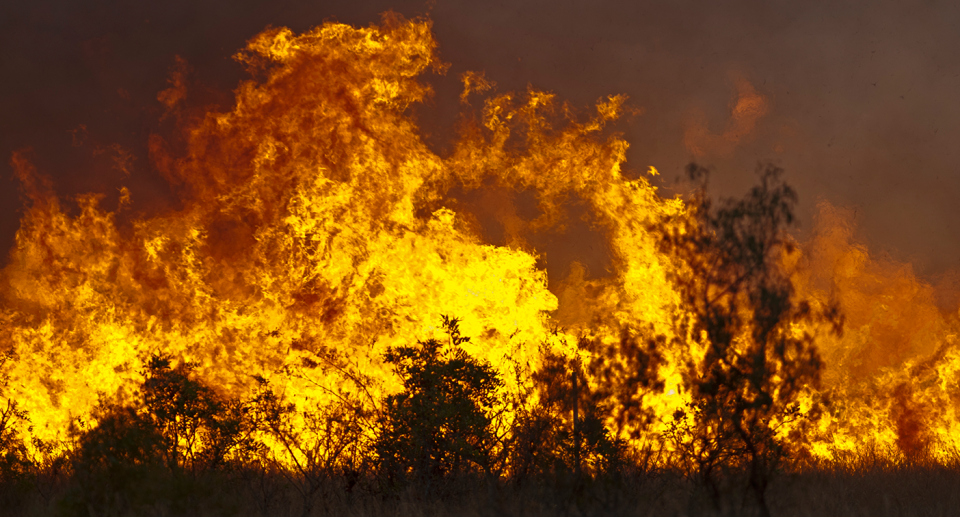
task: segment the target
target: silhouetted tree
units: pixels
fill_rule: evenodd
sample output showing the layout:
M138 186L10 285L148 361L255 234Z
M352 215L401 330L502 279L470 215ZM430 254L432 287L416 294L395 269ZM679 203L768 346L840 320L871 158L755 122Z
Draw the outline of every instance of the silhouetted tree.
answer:
M687 335L702 354L692 353L684 378L694 400L685 410L678 411L668 434L682 460L699 475L718 505L720 496L717 483L718 467L744 468L762 515L769 515L765 494L771 473L778 468L788 452L788 443L779 437L780 426L801 417L797 401L806 388L818 384L821 361L814 344L815 334L825 325L838 332L840 321L836 307L815 309L809 302L797 299L789 277L780 264L785 255L796 252L786 229L794 223L795 190L781 181L782 169L771 165L759 167L760 183L741 200L724 200L715 208L705 193L707 170L693 163L686 169L692 180L704 180L703 186L689 203L689 215L675 219L662 227L664 249L680 261L674 278L684 302L679 335Z
M460 335L458 319L443 316L443 324L449 338L448 344L434 339L418 342L416 346L391 347L385 355L386 362L392 365L403 383L403 392L385 398L381 425L374 446L380 472L393 484L412 480L429 493L433 481L464 472L487 472L490 468L493 451L498 442L491 425L497 408L502 405L498 392L503 383L492 366L468 355L460 346L470 339Z
M340 393L340 399L326 405L297 413L296 405L286 402L272 390L266 380L258 377L259 386L254 402L254 413L263 430L281 446L269 456L271 470L278 472L291 483L301 497L303 515L310 515L317 497L325 487L335 487L339 491L350 493L365 470L370 445L367 433L372 412L348 393Z
M30 419L28 413L22 409L17 401L11 398L7 398L4 406L0 411L0 484L19 487L29 476L32 465L25 440L25 432L30 431ZM13 364L17 359L16 354L11 348L0 353L0 387L5 388L11 380L5 368L6 364Z
M8 399L4 408L0 410L0 503L9 510L17 508L27 490L32 484L37 467L31 459L24 437L24 433L29 430L30 421L27 412L21 409L16 401L12 399Z
M259 453L262 445L254 438L260 424L252 418L251 403L221 396L193 376L194 364L186 362L172 368L169 355L153 355L143 371L145 380L135 398L128 403L102 401L93 413L93 425L78 421L70 429L74 442L71 461L77 489L67 496L65 507L84 515L88 510L108 514L140 511L160 500L167 500L177 505L190 505L188 496L205 497L195 475L222 470L236 460Z
M542 414L541 418L550 418L556 422L550 434L540 437L538 448L547 453L547 447L552 448L553 470L566 470L579 474L584 471L589 474L605 473L619 468L624 447L622 441L612 437L602 421L606 408L599 406L595 392L591 389L581 360L545 350L542 360L542 366L532 376L538 391L540 410L533 414ZM579 344L584 347L590 342L581 339Z
M171 357L155 354L148 363L142 388L142 403L153 424L161 435L165 461L171 469L189 468L195 470L211 469L220 467L233 456L239 456L256 451L261 445L253 438L258 426L251 420L249 402L223 397L192 376L197 364L182 361L177 367L171 367Z
M578 347L584 354L585 360L556 352L546 345L541 348L542 363L537 370L529 373L533 385L521 393L514 404L515 420L510 441L510 471L515 480L521 481L529 475L565 472L585 473L590 476L615 473L625 464L626 439L637 437L648 428L655 415L643 403L644 397L662 389L663 385L657 370L661 357L657 349L658 341L624 328L618 341L611 342L583 337L578 340ZM608 421L614 425L612 432L607 426Z
M651 327L639 330L623 327L618 340L608 342L598 338L580 338L579 347L589 353L584 365L585 374L593 387L582 394L590 405L602 413L603 420L611 422L613 436L619 439L640 439L655 420L655 413L643 403L646 397L664 390L664 382L658 371L663 359L661 350L665 347L666 337L654 335Z
M77 484L65 499L65 509L78 515L85 515L88 511L121 513L130 511L157 498L167 481L164 462L163 437L149 416L132 405L111 404L103 402L91 413L96 425L86 429L82 422L75 423L70 430L75 439L71 460L73 479Z

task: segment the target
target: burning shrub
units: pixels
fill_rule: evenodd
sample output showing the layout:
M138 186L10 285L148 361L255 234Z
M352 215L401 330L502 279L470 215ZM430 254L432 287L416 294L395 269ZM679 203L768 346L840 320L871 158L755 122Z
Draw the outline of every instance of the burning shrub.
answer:
M583 336L578 341L578 352L575 358L556 351L547 343L541 347L542 363L536 371L527 371L518 365L518 377L528 377L532 381L517 394L513 404L515 413L509 444L509 472L519 482L528 476L574 472L591 476L617 473L625 464L629 448L626 441L644 436L656 418L653 412L644 402L645 396L662 391L664 383L657 370L663 357L658 349L665 337L649 338L649 329L641 333L623 327L619 340L611 341Z
M82 513L89 507L108 513L134 510L159 500L189 503L190 499L203 495L198 475L221 470L233 460L239 460L261 448L253 436L260 426L247 402L222 397L191 375L196 365L185 361L172 368L170 356L154 355L148 362L140 392L133 402L124 404L102 401L93 414L95 425L88 428L81 423L70 430L74 438L71 463L77 485L66 498L66 506Z
M460 335L459 320L444 316L443 325L449 337L449 343L444 344L437 340L418 341L416 346L390 348L384 357L402 379L404 391L385 398L381 425L374 447L380 472L390 485L412 481L430 491L430 482L463 473L490 471L494 450L498 443L491 426L496 409L503 404L497 391L503 384L493 367L468 355L460 346L470 339Z
M556 353L547 351L540 369L532 375L538 394L538 403L532 410L522 412L516 427L516 464L514 468L519 476L526 473L573 472L602 473L616 469L622 460L624 443L611 435L604 425L602 416L606 407L597 403L597 395L588 384L583 366L579 360ZM581 340L581 345L587 344L586 340Z
M80 516L88 507L101 511L122 511L157 499L159 490L170 481L164 467L163 437L149 416L134 406L102 403L93 414L97 424L89 429L73 428L72 432L76 438L71 457L71 464L76 484L64 500L65 506Z
M20 409L16 401L8 398L6 408L0 410L0 498L5 507L15 507L22 500L25 488L31 484L31 478L35 465L30 459L27 447L23 437L24 427L29 425L29 418L26 412Z
M6 407L0 410L0 504L8 508L16 508L22 501L26 488L30 485L37 466L31 459L30 451L25 440L32 428L29 415L15 399L7 398ZM11 349L0 354L0 383L6 388L10 379L4 368L16 360L16 355ZM37 441L34 446L43 446L41 442Z
M370 448L367 431L371 420L370 410L348 394L343 394L341 400L300 413L303 421L295 421L296 405L286 402L270 388L267 380L258 377L260 385L254 404L254 411L265 433L281 445L266 456L270 470L287 473L286 477L301 497L303 515L310 515L318 494L328 496L321 491L328 486L350 494L365 472ZM261 470L267 467L261 464Z
M145 383L142 388L142 404L155 428L159 432L164 459L169 468L175 470L183 468L202 470L222 467L229 459L240 457L256 450L259 446L252 435L258 430L255 422L248 418L249 409L243 401L223 398L206 385L191 377L196 364L182 361L176 368L171 368L169 356L155 355L149 360Z
M690 218L678 220L674 229L664 229L663 249L677 257L682 265L675 279L691 317L681 323L680 335L690 335L692 354L686 366L685 381L694 398L686 410L678 410L667 436L674 446L681 466L698 474L717 503L720 494L717 485L718 470L725 467L745 469L762 513L769 514L764 496L770 476L789 452L780 429L802 416L798 402L803 393L818 384L821 363L811 331L829 323L838 332L841 318L832 306L818 311L807 301L796 299L790 279L780 266L783 257L795 251L785 229L793 223L793 207L797 199L794 190L780 181L781 169L771 166L759 169L760 183L742 200L725 200L717 210L701 190L690 203ZM692 180L706 179L707 170L692 163L687 169Z
M621 329L619 340L608 342L598 338L590 339L580 338L579 347L590 355L584 366L585 383L581 395L611 426L611 431L617 439L637 440L642 438L656 419L656 413L645 403L646 399L663 392L665 382L658 370L664 359L663 351L666 347L666 336L655 335L651 327L639 331L625 327Z

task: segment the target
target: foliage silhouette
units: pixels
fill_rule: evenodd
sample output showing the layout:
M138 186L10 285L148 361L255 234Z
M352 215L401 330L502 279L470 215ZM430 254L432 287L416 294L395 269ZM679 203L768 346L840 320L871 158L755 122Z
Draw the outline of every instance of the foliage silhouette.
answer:
M460 346L470 340L460 334L458 319L443 316L443 325L450 340L446 344L434 339L418 342L416 346L391 347L384 357L402 380L404 389L400 393L386 397L381 422L374 445L378 471L391 486L413 482L429 494L432 489L431 482L465 473L486 473L490 471L498 441L492 427L495 411L503 405L498 392L503 383L489 364L470 357Z
M545 344L541 347L542 365L535 371L526 371L518 365L518 385L524 386L523 377L529 377L533 383L515 395L513 405L515 416L508 443L509 471L515 481L520 482L530 476L540 477L564 472L593 477L618 473L626 463L626 440L637 438L647 431L654 418L652 411L644 405L644 397L664 389L658 370L662 357L658 348L665 338L647 338L648 332L638 332L624 327L619 340L612 342L584 336L578 340L578 348L586 358L569 357Z
M251 399L228 398L197 378L195 364L156 354L147 361L140 390L126 403L101 402L90 425L78 421L63 447L35 442L32 449L23 441L30 421L12 400L0 414L0 482L6 490L30 479L41 467L29 454L55 456L59 450L74 488L64 499L66 510L78 513L138 513L164 498L187 506L198 497L209 475L237 476L263 488L262 514L270 514L273 495L284 491L306 516L346 501L357 487L369 488L379 496L393 495L412 485L421 500L442 495L452 480L486 477L492 487L503 481L527 488L548 479L569 480L616 479L638 463L628 455L627 440L649 439L655 414L644 399L665 389L660 373L666 347L689 346L689 361L682 366L684 386L693 401L675 414L663 438L676 465L699 481L718 507L723 483L745 478L763 516L770 514L765 496L771 477L793 452L783 438L785 428L795 431L820 408L800 409L799 400L818 383L821 364L814 342L820 330L839 332L841 321L836 308L798 299L782 262L795 250L786 230L792 223L796 194L780 180L782 170L770 166L760 169L760 184L743 199L712 203L701 189L688 204L687 213L651 229L660 233L662 249L676 259L673 280L681 297L674 344L645 327L623 328L618 340L583 334L573 354L560 353L544 343L536 370L517 364L517 391L507 394L495 368L467 354L457 318L442 318L448 341L430 340L388 349L384 357L402 382L401 392L378 399L362 375L337 362L337 352L318 348L299 370L281 370L281 374L300 379L329 367L357 384L355 394L333 393L337 401L321 407L297 408L260 376ZM687 169L693 179L705 179L707 170L693 164Z
M806 389L818 384L821 364L810 329L823 329L839 332L841 321L836 305L817 309L808 301L796 299L793 286L779 260L796 251L786 231L794 222L795 191L781 181L782 169L771 165L757 167L761 182L741 200L723 200L716 209L705 193L707 170L693 163L686 169L692 180L703 180L703 186L689 204L690 216L676 219L657 229L663 233L662 248L678 259L681 266L674 277L689 316L680 322L678 335L687 335L702 354L686 364L685 382L694 400L685 410L677 410L667 436L677 451L680 464L697 474L718 505L720 496L718 482L722 467L744 469L762 516L770 515L765 495L771 474L778 469L789 452L787 442L778 436L782 426L793 423L803 416L797 402Z
M24 431L29 431L30 420L27 412L21 409L16 401L8 398L6 407L0 410L0 504L7 508L18 508L23 499L23 495L34 485L35 467L26 444L23 439Z
M271 389L267 380L259 376L259 388L253 402L254 412L264 432L280 445L279 450L262 456L270 471L277 472L289 482L300 496L302 515L310 515L318 495L329 496L321 493L326 488L334 488L350 494L367 468L370 445L367 431L372 418L372 412L345 393L341 400L313 410L301 411L298 416L295 404L288 403Z
M92 414L97 424L89 429L74 427L75 443L71 460L76 487L63 503L66 513L82 515L87 508L104 513L129 511L147 504L161 495L154 489L168 484L163 458L163 437L148 415L133 406L102 403Z
M600 411L603 420L613 424L611 431L616 438L638 440L649 430L656 417L652 410L644 404L644 397L664 391L664 381L658 372L663 359L662 350L666 343L666 337L661 335L655 336L651 327L639 330L623 327L618 341L606 342L598 338L589 339L583 336L579 342L580 349L588 353L589 358L584 365L584 372L591 388L582 392L590 406Z
M229 460L256 453L260 446L254 438L259 426L250 417L250 402L222 397L209 387L192 377L197 364L184 361L172 369L170 356L154 355L148 363L142 390L142 403L153 424L160 434L164 459L168 467L174 470L184 468L194 470L203 470L221 467Z
M596 394L590 387L582 362L578 359L545 350L542 367L532 375L539 394L539 411L534 412L552 423L550 433L539 437L540 444L535 445L548 454L543 457L552 459L551 470L593 474L607 473L617 470L622 462L624 446L621 440L612 437L603 424L604 407L598 406ZM579 345L587 345L589 341L581 340ZM540 465L541 474L547 465Z
M8 399L6 407L0 410L0 458L0 482L22 481L29 476L30 467L32 463L29 459L28 450L22 438L23 428L29 425L29 417L26 411L20 409L18 403L12 399Z
M30 419L28 413L20 408L19 402L9 397L6 402L6 407L0 410L0 483L19 485L27 480L32 464L29 458L29 452L23 438L24 432L30 430ZM0 385L6 387L10 381L9 376L3 367L18 360L12 348L0 353L0 379Z
M203 496L201 478L205 474L222 470L260 452L262 446L254 437L260 426L249 402L223 397L192 376L196 364L185 362L171 368L171 357L164 355L155 355L150 358L143 373L145 379L135 399L126 405L103 400L93 413L94 426L78 422L70 429L74 442L71 461L78 489L65 499L65 509L82 515L87 508L106 513L133 511L147 507L160 498L186 503L194 497Z

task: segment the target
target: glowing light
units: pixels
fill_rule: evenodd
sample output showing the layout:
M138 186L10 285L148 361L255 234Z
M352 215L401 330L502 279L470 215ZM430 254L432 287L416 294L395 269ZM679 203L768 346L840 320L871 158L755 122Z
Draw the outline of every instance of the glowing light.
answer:
M681 199L663 199L646 178L627 180L620 174L629 143L606 129L626 111L626 96L603 98L588 116L561 118L556 95L545 91L489 94L475 118L466 117L452 154L441 158L427 149L406 109L430 93L416 78L430 68L441 69L429 21L392 20L363 30L331 22L298 36L288 29L270 29L254 37L236 57L264 77L239 84L233 109L199 118L185 131L186 152L175 156L159 135L149 142L156 165L182 194L180 210L118 225L119 213L136 203L125 188L116 213L101 207L98 195L80 196L76 215L69 215L22 155L13 160L30 205L25 211L8 266L3 271L2 344L16 359L4 364L4 396L18 400L34 421L33 435L44 440L63 438L71 421L88 416L101 397L128 400L151 353L162 351L199 363L198 375L224 393L244 394L255 388L254 376L264 376L302 409L325 403L346 392L376 397L398 390L397 380L381 359L387 347L435 336L440 315L459 316L464 335L475 337L464 349L500 369L509 391L518 388L513 366L540 362L540 344L550 342L572 354L580 334L614 344L623 327L648 328L665 339L660 374L669 390L642 399L656 417L650 433L661 433L690 396L682 390L684 365L706 353L688 336L675 336L674 321L685 313L668 273L675 267L661 252L649 226L686 210ZM799 255L783 259L801 295L825 306L831 296L838 296L847 321L846 333L820 343L826 363L823 392L835 400L802 443L812 454L824 457L871 443L911 450L960 447L960 367L956 323L939 313L930 287L917 280L907 267L878 260L852 241L847 215L824 204L815 236ZM566 225L571 198L583 203L611 256L612 270L593 278L576 265L551 293L538 253L525 236ZM487 188L536 194L536 215L512 218L509 246L484 243L474 216L449 194ZM767 100L742 79L729 127L718 136L695 124L685 136L691 149L730 148L754 128L769 108ZM464 74L463 103L495 88L482 74ZM160 100L170 107L184 99L181 77Z

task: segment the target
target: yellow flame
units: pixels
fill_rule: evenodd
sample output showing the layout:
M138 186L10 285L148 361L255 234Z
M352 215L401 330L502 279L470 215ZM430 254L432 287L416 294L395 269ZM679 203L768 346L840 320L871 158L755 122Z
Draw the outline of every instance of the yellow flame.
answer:
M687 210L680 199L662 199L646 178L628 179L622 174L628 143L608 127L628 110L625 95L603 98L589 115L579 116L549 92L500 93L487 97L477 119L465 118L453 153L440 158L424 144L406 109L429 95L429 88L416 79L428 69L442 70L429 22L388 17L382 25L360 29L332 22L299 35L280 27L256 35L236 57L265 79L241 82L231 111L207 113L185 127L186 152L174 154L161 136L150 137L151 157L180 195L182 209L117 225L133 202L124 188L117 213L102 208L97 194L78 197L79 213L69 216L23 154L13 158L28 204L7 266L3 271L0 345L16 359L5 363L4 397L16 399L31 415L34 436L46 440L63 439L72 420L87 418L100 398L129 399L150 354L161 351L198 363L201 379L227 394L242 395L255 388L254 375L267 378L303 410L348 394L377 398L400 387L381 357L387 347L436 336L441 314L459 317L469 353L500 368L508 391L517 389L513 366L539 363L541 343L551 342L571 353L581 333L615 344L623 327L647 328L672 338L675 318L685 310L668 274L672 267L648 227ZM820 345L827 364L822 392L811 388L800 405L809 410L816 398L830 397L832 403L803 442L811 454L826 457L873 443L907 450L958 445L959 358L956 324L937 310L931 290L904 266L875 259L852 240L846 214L824 204L815 238L785 262L801 295L824 305L837 296L847 319L847 332ZM589 224L608 247L612 270L593 276L576 262L551 293L541 253L529 242L535 232L561 232L573 216L571 199L585 206ZM485 243L472 215L450 192L533 192L536 206L530 215L511 214L508 245ZM688 400L681 368L705 351L667 341L660 372L666 388L643 399L656 416L653 439ZM768 108L765 98L742 80L730 127L721 135L688 133L691 149L727 149L752 130ZM184 100L183 63L160 100L171 109ZM464 74L464 101L495 86L480 74Z

